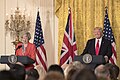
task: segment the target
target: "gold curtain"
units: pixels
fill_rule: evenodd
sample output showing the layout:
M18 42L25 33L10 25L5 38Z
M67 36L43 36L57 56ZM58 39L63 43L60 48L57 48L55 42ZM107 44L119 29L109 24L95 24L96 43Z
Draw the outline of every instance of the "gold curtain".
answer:
M117 58L118 56L117 63L120 66L120 34L120 4L120 0L55 0L55 13L58 18L59 22L58 24L59 28L58 37L58 52L60 57L60 55L63 39L63 37L67 21L68 13L68 9L69 5L71 7L73 22L73 24L75 32L76 41L78 50L78 54L81 54L86 44L86 41L89 39L94 37L93 34L93 28L99 26L103 28L104 18L105 13L105 9L106 5L108 8L108 12L109 18L113 32L115 37L116 42Z

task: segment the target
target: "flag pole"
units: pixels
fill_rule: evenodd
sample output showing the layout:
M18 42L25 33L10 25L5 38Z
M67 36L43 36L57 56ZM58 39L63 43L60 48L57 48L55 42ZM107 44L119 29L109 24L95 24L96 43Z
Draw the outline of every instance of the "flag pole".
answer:
M68 14L70 14L71 10L70 5L68 8Z
M108 7L106 5L105 10L105 15L108 11Z
M38 10L39 12L39 8L38 6Z

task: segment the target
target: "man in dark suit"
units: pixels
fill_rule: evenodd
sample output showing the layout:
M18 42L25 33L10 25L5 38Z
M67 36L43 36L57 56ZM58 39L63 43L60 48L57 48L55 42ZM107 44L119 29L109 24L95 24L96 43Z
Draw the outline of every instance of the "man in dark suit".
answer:
M107 63L108 61L112 55L112 47L111 42L103 37L103 35L102 28L98 27L96 27L95 26L94 31L95 38L88 40L85 48L82 54L82 55L88 53L86 54L97 55L103 55Z

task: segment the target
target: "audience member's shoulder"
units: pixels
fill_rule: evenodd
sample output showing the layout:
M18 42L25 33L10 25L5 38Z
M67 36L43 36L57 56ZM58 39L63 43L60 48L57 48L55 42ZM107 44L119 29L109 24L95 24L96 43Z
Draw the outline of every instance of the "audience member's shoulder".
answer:
M0 71L0 80L16 80L13 76L10 71L5 70L1 70L3 71Z

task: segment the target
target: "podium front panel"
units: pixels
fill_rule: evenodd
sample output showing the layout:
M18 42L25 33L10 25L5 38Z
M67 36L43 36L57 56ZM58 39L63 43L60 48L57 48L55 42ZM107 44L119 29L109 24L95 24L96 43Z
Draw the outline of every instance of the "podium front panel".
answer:
M86 65L92 69L94 69L97 65L106 63L104 57L101 55L95 56L97 55L92 55L92 59L91 63L85 63L83 60L83 55L79 55L81 56L76 56L74 57L74 61L80 61L81 63Z
M35 61L27 56L17 56L17 62L21 62L23 64L33 64ZM0 61L1 64L9 64L10 62L8 60L9 56L1 56Z

